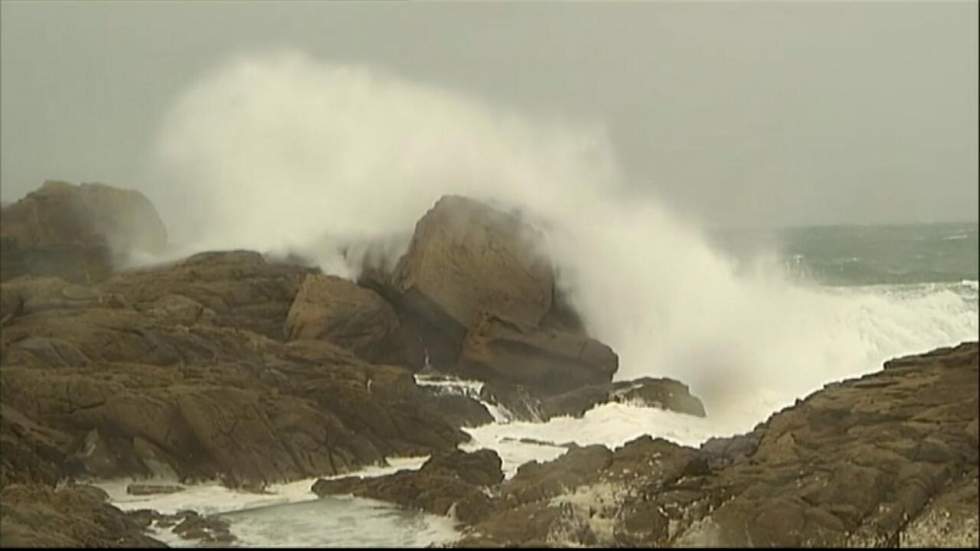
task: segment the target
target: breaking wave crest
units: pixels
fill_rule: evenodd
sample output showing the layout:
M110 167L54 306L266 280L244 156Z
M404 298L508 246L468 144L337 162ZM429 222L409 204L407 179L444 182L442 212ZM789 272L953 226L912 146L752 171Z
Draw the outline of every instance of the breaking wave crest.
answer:
M826 289L787 278L784 267L760 260L753 270L736 269L734 261L713 249L698 228L663 208L654 198L634 196L622 179L613 147L600 124L526 117L450 90L405 80L373 68L325 63L299 52L284 51L234 58L206 75L182 95L167 116L157 140L148 195L157 203L181 254L207 249L238 248L300 253L331 273L353 278L358 270L342 252L350 243L389 238L392 258L403 252L405 241L391 238L409 234L416 220L443 194L462 194L525 210L547 231L546 250L560 269L560 285L568 289L593 335L609 344L620 354L619 378L668 375L684 381L704 400L710 418L761 421L767 412L829 381L875 369L887 358L977 338L977 301L950 287L923 292L893 288Z

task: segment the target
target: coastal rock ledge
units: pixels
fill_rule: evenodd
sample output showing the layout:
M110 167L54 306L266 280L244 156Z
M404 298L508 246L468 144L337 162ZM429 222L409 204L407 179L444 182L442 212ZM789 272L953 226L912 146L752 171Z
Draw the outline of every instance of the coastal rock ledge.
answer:
M859 378L830 384L793 406L776 413L747 435L710 440L696 450L644 435L614 450L598 445L574 448L551 462L523 464L512 479L494 483L495 475L472 480L449 469L433 472L429 464L478 465L488 473L500 460L489 450L435 457L418 472L402 472L382 478L318 481L312 489L320 495L343 493L388 500L438 514L451 513L466 526L459 547L512 546L735 546L786 547L978 546L978 343L972 342L886 362L883 370Z

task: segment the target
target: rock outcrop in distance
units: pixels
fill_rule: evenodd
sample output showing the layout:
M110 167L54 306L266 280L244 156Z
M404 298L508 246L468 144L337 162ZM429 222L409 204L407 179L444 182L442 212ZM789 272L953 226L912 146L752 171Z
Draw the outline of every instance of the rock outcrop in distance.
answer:
M108 276L115 265L131 253L155 254L162 251L167 241L166 230L156 210L146 197L136 191L124 190L97 183L75 186L61 181L47 181L40 188L13 204L3 207L0 228L0 282L25 274L57 276L74 282L96 282Z
M405 471L376 479L349 478L318 481L311 489L320 495L347 494L386 500L438 514L451 514L466 527L459 547L515 546L696 547L807 547L978 546L978 344L974 342L886 362L884 370L860 378L832 384L776 414L744 436L710 440L696 450L644 435L614 450L598 445L573 448L552 462L523 464L514 477L501 483L500 459L491 450L437 454L418 472Z

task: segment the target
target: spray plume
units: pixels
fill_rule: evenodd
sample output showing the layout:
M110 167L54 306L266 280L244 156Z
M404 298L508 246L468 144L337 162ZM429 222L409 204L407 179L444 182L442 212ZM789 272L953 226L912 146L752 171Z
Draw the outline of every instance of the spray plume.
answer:
M710 417L744 431L771 411L828 381L874 369L887 357L977 337L977 319L952 292L909 301L868 294L825 291L788 282L777 265L760 261L754 271L736 274L734 262L709 247L699 230L649 199L640 202L626 191L611 144L601 125L531 119L437 87L409 82L371 68L323 63L300 52L279 52L235 58L187 89L166 117L154 151L153 186L146 191L158 206L181 253L209 249L246 248L267 251L297 251L314 260L327 272L355 278L357 269L339 252L351 243L388 239L391 258L401 255L415 221L443 194L459 194L525 209L547 227L547 248L591 333L620 353L620 379L643 375L672 376L689 384L704 399Z

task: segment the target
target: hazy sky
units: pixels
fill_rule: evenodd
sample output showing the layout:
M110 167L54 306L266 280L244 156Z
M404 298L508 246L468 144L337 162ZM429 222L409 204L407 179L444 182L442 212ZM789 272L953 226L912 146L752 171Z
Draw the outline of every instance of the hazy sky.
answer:
M529 115L605 123L624 169L638 193L654 192L669 204L714 226L978 220L978 74L977 3L573 3L496 4L261 2L172 3L168 2L16 2L2 1L2 198L10 202L50 178L138 187L156 131L179 92L232 54L289 46L328 61L369 63L411 79L454 89Z

